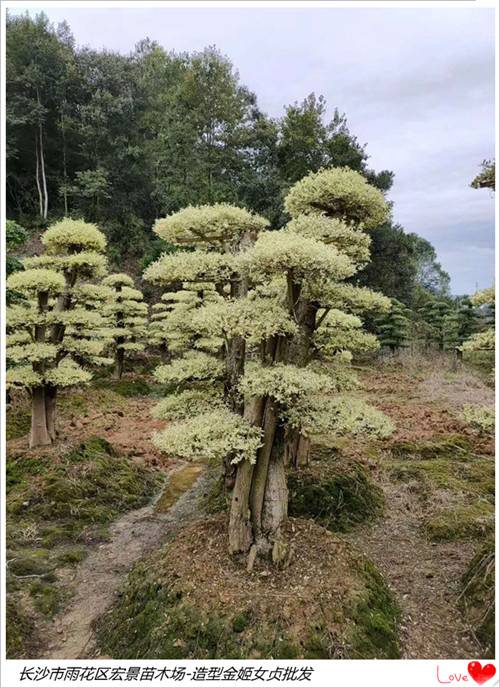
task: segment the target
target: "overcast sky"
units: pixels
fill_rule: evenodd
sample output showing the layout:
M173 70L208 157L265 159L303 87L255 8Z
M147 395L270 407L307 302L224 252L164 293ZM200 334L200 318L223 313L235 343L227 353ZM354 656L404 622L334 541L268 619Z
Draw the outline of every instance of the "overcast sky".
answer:
M494 277L494 196L487 190L472 190L469 185L483 159L495 157L494 106L494 10L485 8L298 8L86 8L64 7L62 1L60 7L43 9L54 23L67 19L78 44L128 53L141 38L150 37L168 50L193 51L215 44L236 65L242 82L257 94L260 107L271 116L281 116L285 105L301 100L311 92L326 96L329 116L335 106L347 114L349 127L361 143L367 143L370 167L395 171L395 183L388 197L394 202L394 217L406 230L419 233L433 243L443 266L451 275L453 293L469 293L492 284Z

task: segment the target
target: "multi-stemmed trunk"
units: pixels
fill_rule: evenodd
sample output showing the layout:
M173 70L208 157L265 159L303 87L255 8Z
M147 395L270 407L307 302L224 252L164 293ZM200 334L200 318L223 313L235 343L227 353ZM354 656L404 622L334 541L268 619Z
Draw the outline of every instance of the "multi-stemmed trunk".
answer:
M245 411L246 419L256 425L261 425L263 429L263 443L258 452L255 464L244 461L238 465L231 502L229 524L229 547L231 554L244 553L249 555L248 564L250 569L257 555L269 557L277 564L282 563L286 557L287 549L283 531L287 515L288 497L284 459L282 447L284 429L280 423L274 403L269 399L258 398L253 400Z
M315 303L303 299L300 294L300 285L296 284L289 286L295 305L294 311L298 327L298 334L291 340L288 352L288 361L299 367L305 367L311 360L311 347L313 334L317 327L317 307ZM284 459L285 465L295 469L309 464L310 440L297 429L293 428L287 428L283 445Z
M255 397L246 404L243 415L252 424L262 428L262 445L259 449L254 464L244 461L238 464L231 501L229 524L229 549L232 554L243 553L248 554L248 567L252 568L256 556L270 557L275 564L282 564L286 558L288 550L283 532L287 516L288 495L284 457L284 431L275 402L270 397ZM272 362L283 361L286 357L287 343L285 337L276 337L270 342L269 353Z

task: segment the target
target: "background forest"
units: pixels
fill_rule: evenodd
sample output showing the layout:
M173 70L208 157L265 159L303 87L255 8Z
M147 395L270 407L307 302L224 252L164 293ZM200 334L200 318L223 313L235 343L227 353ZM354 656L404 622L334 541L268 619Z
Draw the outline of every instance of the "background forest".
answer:
M258 108L257 96L240 83L236 68L213 46L200 53L174 53L145 38L130 55L77 48L67 23L53 27L42 13L34 19L27 16L10 16L7 20L7 216L30 230L30 237L64 215L97 223L106 232L110 257L117 264L127 260L131 271L137 273L170 247L151 233L154 220L192 204L226 202L241 205L266 217L277 230L288 220L282 202L290 187L309 172L325 167L346 166L363 174L371 184L385 192L392 188L393 172L371 170L366 149L349 130L347 116L335 110L331 120L326 119L326 103L322 96L307 95L302 102L289 105L280 119L271 119ZM372 231L371 264L356 277L359 283L379 290L411 307L422 306L422 290L437 296L448 296L449 277L437 261L435 251L430 242L390 221Z

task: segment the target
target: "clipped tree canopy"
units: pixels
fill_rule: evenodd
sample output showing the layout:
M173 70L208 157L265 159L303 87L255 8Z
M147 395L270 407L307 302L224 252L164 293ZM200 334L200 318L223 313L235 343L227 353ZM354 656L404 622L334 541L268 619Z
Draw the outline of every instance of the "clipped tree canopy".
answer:
M339 280L348 278L355 273L356 267L346 255L340 252L333 246L327 246L322 242L315 239L290 232L268 232L261 235L252 248L245 252L243 259L246 268L254 278L259 279L274 275L291 271L297 280L312 279L320 277Z
M178 282L195 282L206 281L217 283L228 281L234 273L238 272L240 266L238 258L230 254L208 253L200 251L193 252L180 252L173 254L164 254L144 271L144 279L156 284L168 285Z
M134 282L132 278L128 275L124 273L116 273L108 276L102 280L102 285L110 287L117 288L126 286L131 288L134 287Z
M190 206L165 218L157 220L153 230L163 239L173 244L188 245L203 243L213 245L236 243L246 233L255 234L268 226L267 220L244 209L226 204L216 204L211 206L205 205L196 207Z
M470 298L471 303L476 306L480 306L488 304L495 303L495 288L494 286L477 292L473 295Z
M332 390L332 380L329 375L316 372L308 367L300 367L290 364L279 363L269 366L265 366L255 362L249 362L246 366L245 373L240 382L240 391L247 397L269 396L284 408L288 409L296 404L298 400L322 392L326 392Z
M175 423L153 436L153 443L161 450L167 453L190 461L203 460L218 462L222 461L229 456L234 464L246 459L254 464L257 450L261 444L261 429L252 425L241 416L230 411L226 408L220 408L186 420Z
M293 186L285 199L285 209L294 217L303 214L325 214L344 221L362 225L367 229L381 225L388 217L388 208L382 192L369 184L361 174L345 167L343 168L332 168L309 174Z
M357 231L337 218L330 218L324 215L299 215L288 223L285 231L290 232L321 241L326 244L331 244L344 253L359 266L368 262L370 255L369 249L371 242L369 235L362 231Z
M26 296L33 296L39 293L59 294L64 291L65 285L64 277L59 273L54 270L43 268L35 268L17 272L10 275L7 280L6 286L10 289L17 291Z
M318 395L307 399L296 407L290 418L290 423L301 430L304 435L319 434L326 434L339 436L364 434L385 438L391 435L394 430L394 426L391 420L384 413L361 400L354 397L338 397L334 398L322 395Z
M215 380L222 377L224 373L224 366L222 362L210 355L199 351L190 351L184 357L173 360L170 364L157 367L154 372L156 379L163 384L180 384L191 381L196 381Z
M297 327L287 311L276 299L262 297L251 291L246 297L234 300L220 300L212 303L208 303L193 311L192 318L192 324L195 329L211 337L218 337L223 336L229 339L236 336L243 337L250 346L256 344L274 335L292 335L297 331Z
M54 224L42 235L41 240L46 249L49 254L74 253L79 252L92 251L103 252L106 247L106 238L96 225L80 220L76 220L69 218L65 218Z

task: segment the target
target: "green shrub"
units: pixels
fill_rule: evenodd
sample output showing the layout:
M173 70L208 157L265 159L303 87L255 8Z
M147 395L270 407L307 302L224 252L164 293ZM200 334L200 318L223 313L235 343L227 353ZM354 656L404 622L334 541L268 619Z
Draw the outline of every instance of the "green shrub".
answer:
M383 513L384 499L382 490L375 484L366 468L358 461L335 460L329 464L292 472L288 477L289 495L289 512L291 516L314 518L316 522L333 531L344 532L359 523L375 519Z

